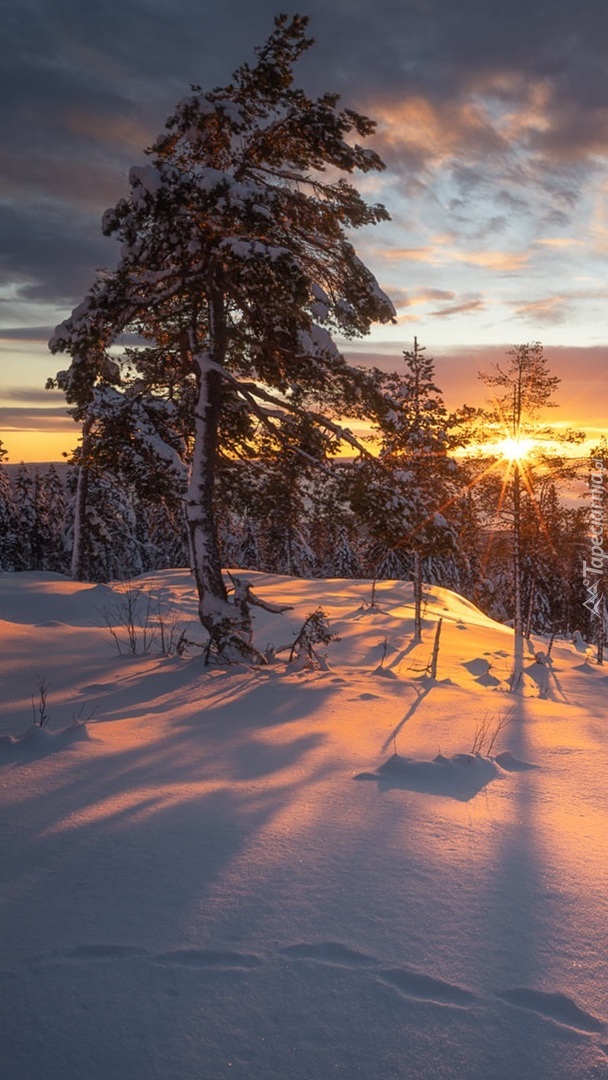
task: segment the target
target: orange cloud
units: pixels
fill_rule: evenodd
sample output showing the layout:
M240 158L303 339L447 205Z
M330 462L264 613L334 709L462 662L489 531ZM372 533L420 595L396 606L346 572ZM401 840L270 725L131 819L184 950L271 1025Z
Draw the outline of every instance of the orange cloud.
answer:
M502 272L515 271L521 270L528 265L530 259L528 254L504 251L488 251L484 252L459 252L453 253L453 260L480 267L484 269Z
M485 97L493 100L495 115L497 103L501 100L518 102L515 106L508 107L496 116L495 123L501 134L509 143L527 141L532 133L546 132L551 127L550 112L553 90L550 80L540 80L524 83L516 75L509 79L500 76L490 78L481 91Z
M466 264L497 272L509 272L521 270L527 266L530 260L529 254L522 252L496 251L469 251L457 248L445 238L440 238L436 245L408 248L384 248L369 251L374 257L393 262L419 262L444 266L454 263Z
M424 162L440 165L456 155L461 156L464 151L495 152L504 151L506 147L500 134L494 129L488 112L483 102L470 99L449 103L442 102L440 107L418 94L394 103L382 103L374 105L374 113L379 125L378 141L381 145L381 153L391 156L404 152Z
M531 315L538 320L555 322L563 320L566 316L568 305L568 298L561 294L532 301L520 302L510 302L516 317L525 318Z
M424 247L406 248L392 248L372 249L372 253L376 258L380 258L391 261L408 261L429 262L433 261L435 250L429 246Z
M450 290L420 287L412 291L401 289L395 289L388 285L384 285L383 289L390 297L397 310L404 308L415 307L431 302L446 301L454 300L456 293Z
M538 239L534 242L537 246L543 246L555 249L569 249L577 247L584 247L583 241L570 237L546 237Z

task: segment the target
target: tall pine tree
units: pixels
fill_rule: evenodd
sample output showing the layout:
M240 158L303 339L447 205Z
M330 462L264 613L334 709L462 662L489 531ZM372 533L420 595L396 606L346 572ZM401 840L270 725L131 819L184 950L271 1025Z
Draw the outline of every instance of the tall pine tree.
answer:
M119 384L123 375L109 348L125 330L134 331L152 343L135 362L138 376L150 391L163 392L177 380L195 387L193 456L186 503L201 622L223 656L262 658L238 633L238 622L222 579L214 505L214 490L219 446L227 429L247 438L247 416L277 432L284 416L308 416L331 441L337 433L336 411L352 412L366 387L365 376L348 366L331 341L332 330L351 337L367 333L372 322L391 320L395 310L348 240L349 231L388 218L383 206L369 206L345 177L384 168L379 156L356 141L373 133L373 121L349 109L339 109L335 93L312 99L293 85L293 66L310 44L306 18L279 16L268 42L257 50L257 63L239 68L228 85L205 93L198 88L179 105L150 152L151 164L130 170L130 194L105 215L103 229L122 243L122 258L115 273L99 275L85 301L55 333L50 348L71 354L71 367L57 378L82 420L99 381Z

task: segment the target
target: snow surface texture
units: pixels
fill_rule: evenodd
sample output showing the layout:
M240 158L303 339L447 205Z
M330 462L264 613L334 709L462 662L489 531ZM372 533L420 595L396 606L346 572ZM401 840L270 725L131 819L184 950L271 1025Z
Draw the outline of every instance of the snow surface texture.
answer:
M555 642L546 687L533 666L546 643L534 641L521 698L506 694L512 634L454 594L433 587L427 602L422 645L412 647L411 585L379 582L376 611L369 608L370 583L244 576L267 602L295 605L283 616L256 610L257 644L287 645L306 614L321 604L341 638L326 650L330 670L293 673L282 660L261 670L202 668L200 656L118 655L104 621L121 588L75 584L55 574L0 575L2 654L0 720L1 1077L5 1080L331 1080L560 1080L608 1078L608 808L605 670L581 658L580 646ZM195 596L187 571L166 571L136 582L162 596L195 637ZM39 707L39 679L47 681L48 726L32 729L32 696ZM437 680L426 677L436 620L443 617Z

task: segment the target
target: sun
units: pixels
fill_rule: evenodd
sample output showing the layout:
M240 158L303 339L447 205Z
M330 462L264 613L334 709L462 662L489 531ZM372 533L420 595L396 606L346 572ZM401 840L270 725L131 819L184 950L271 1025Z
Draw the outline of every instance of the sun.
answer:
M523 438L520 439L508 437L495 444L494 448L499 455L511 462L520 462L529 456L535 445L534 440Z

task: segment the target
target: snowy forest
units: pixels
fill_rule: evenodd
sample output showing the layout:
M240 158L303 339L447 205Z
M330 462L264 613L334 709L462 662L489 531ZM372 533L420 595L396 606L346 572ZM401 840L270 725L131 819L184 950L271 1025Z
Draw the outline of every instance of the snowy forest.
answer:
M305 467L295 455L270 454L246 462L223 459L218 481L219 531L223 566L310 578L413 579L416 555L420 556L423 581L456 590L494 618L505 623L513 619L512 508L507 500L500 505L500 471L474 482L487 468L487 457L451 457L450 481L458 495L449 500L435 487L436 502L449 505L440 513L427 498L424 517L434 523L421 534L400 535L396 525L395 503L401 496L409 506L421 493L409 476L404 490L398 476L390 486L375 460L335 460L331 468ZM148 571L191 565L184 508L185 478L168 486L164 476L142 468L140 477L119 472L111 460L105 460L89 465L82 579L97 582L130 579ZM584 605L585 595L581 567L588 548L590 501L579 497L572 506L564 496L564 486L549 471L522 498L522 598L526 632L568 634L577 629L593 641L594 620ZM0 568L5 571L51 571L70 574L74 536L74 514L79 471L77 465L34 467L0 464ZM576 471L584 476L589 466L585 460ZM383 483L373 484L372 471Z

